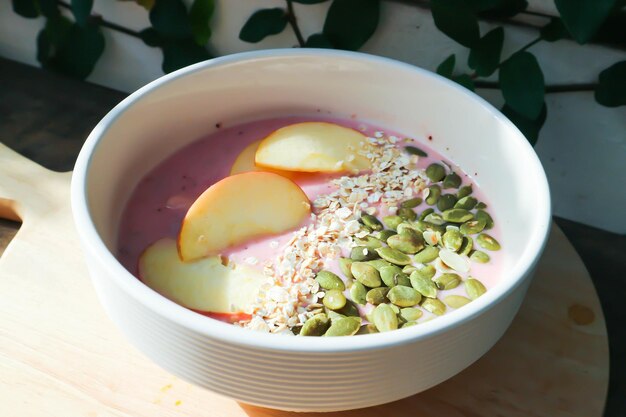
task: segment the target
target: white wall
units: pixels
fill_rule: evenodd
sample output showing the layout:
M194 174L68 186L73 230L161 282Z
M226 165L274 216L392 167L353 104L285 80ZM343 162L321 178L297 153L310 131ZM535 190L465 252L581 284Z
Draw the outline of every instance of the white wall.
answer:
M548 119L543 129L536 149L548 174L553 195L554 214L619 233L626 233L626 191L626 107L611 109L595 104L592 93L562 93L547 95ZM394 58L432 70L450 53L457 53L457 62L465 62L466 50L444 36L434 27L430 12L400 3L384 2L379 29L362 51ZM161 54L159 49L147 47L140 40L106 29L107 47L89 81L130 92L161 75ZM530 50L537 55L548 84L562 84L595 82L600 71L615 62L626 58L626 52L598 46L580 46L569 41L561 41L554 44L540 43ZM214 53L220 55L255 49L295 46L296 40L289 27L282 33L254 45L238 40L239 30L252 12L258 8L284 6L284 0L220 0L212 24L213 36L209 45ZM9 1L0 1L0 55L35 65L35 38L43 21L23 19L13 13ZM131 3L108 0L96 0L94 9L106 19L140 31L149 25L147 11ZM296 13L305 36L321 30L329 2L317 5L296 5ZM537 36L535 31L512 26L506 29L504 55L511 53ZM554 13L553 3L548 0L537 0L532 3L535 10ZM499 93L488 90L477 91L494 104L501 105ZM484 24L483 32L490 26Z

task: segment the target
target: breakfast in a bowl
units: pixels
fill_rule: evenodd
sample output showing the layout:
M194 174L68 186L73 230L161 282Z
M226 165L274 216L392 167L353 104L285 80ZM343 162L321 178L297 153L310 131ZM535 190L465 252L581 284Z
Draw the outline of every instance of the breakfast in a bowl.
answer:
M280 334L310 336L339 336L383 332L419 324L458 309L481 296L495 284L501 271L499 232L490 213L488 201L471 177L425 144L437 138L412 138L352 119L288 117L222 127L217 132L177 151L145 176L133 192L122 217L119 234L119 260L146 285L179 304L204 315L250 329Z

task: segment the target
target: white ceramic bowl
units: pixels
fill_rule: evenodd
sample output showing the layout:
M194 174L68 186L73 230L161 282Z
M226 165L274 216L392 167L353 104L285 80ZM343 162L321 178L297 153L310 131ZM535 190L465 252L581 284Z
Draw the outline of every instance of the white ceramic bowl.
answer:
M243 402L272 408L303 411L333 411L371 406L413 395L452 377L486 353L508 328L523 299L535 266L545 244L550 222L550 198L545 174L532 148L515 126L484 100L454 83L422 69L388 59L363 54L323 50L287 49L236 54L200 63L165 76L145 86L116 106L94 129L79 155L72 182L72 203L76 223L93 283L107 313L132 343L163 368L191 382ZM137 181L160 161L187 144L215 130L218 121L226 125L270 116L315 113L319 109L338 117L356 114L358 118L418 137L433 135L431 145L472 175L485 192L501 229L506 269L496 286L471 304L427 323L387 333L341 338L303 338L256 333L203 317L166 299L137 280L115 258L118 225L124 205Z

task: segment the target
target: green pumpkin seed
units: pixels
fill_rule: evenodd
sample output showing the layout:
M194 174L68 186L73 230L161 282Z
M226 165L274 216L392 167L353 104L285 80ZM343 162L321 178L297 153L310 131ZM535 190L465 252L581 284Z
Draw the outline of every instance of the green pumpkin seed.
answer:
M399 316L400 310L401 309L397 306L393 304L388 304L397 316L398 314Z
M399 327L402 328L407 328L415 325L419 323L415 321L409 321L405 323L404 323Z
M399 224L397 228L397 232L400 234L405 233L410 233L409 230L411 230L417 233L422 233L420 232L422 231L418 230L418 226L416 223L412 222L403 222Z
M488 263L490 259L489 255L486 253L479 250L474 250L470 256L470 260L475 262L482 263Z
M416 270L418 268L412 265L406 265L402 268L402 272L405 274L409 274Z
M433 223L423 220L425 221L418 221L415 223L417 229L421 229L422 232L429 230L440 233L441 234L445 233L446 229L443 225ZM431 216L430 214L427 218Z
M462 209L453 208L445 211L441 213L444 220L449 222L456 223L463 223L470 220L474 218L474 215L470 212L468 210Z
M324 306L332 310L338 310L342 308L346 305L346 298L340 290L334 289L332 290L327 290L323 298L323 302Z
M442 237L442 241L445 248L455 251L459 250L463 242L463 237L459 231L454 229L448 229Z
M446 172L445 168L441 165L436 163L433 163L426 168L425 172L428 178L433 182L437 182L441 181L444 177L446 173Z
M449 307L457 309L467 304L472 301L468 298L463 296L457 295L450 295L446 297L445 296L444 301Z
M398 225L404 221L404 219L398 215L391 215L383 217L383 221L386 227L390 229L397 230Z
M343 316L350 317L360 317L360 313L358 308L356 304L350 300L347 300L346 305L342 308L338 310L336 310L336 312L342 314ZM327 314L331 320L332 321L333 319L329 313L327 311Z
M348 278L353 279L353 277L350 268L353 262L353 260L348 258L340 258L338 262L340 271L342 272L342 274Z
M418 206L423 202L422 198L418 197L416 197L408 200L406 200L400 204L401 209L402 208L414 208Z
M378 305L386 301L386 296L390 289L386 287L377 287L379 288L374 288L370 290L366 294L366 299L367 303L374 305Z
M387 242L388 238L396 234L398 234L393 230L386 229L386 230L379 231L375 236L378 239L383 242Z
M457 196L459 200L467 196L472 194L473 191L472 186L471 184L468 185L460 187L458 193L457 191Z
M414 254L420 250L424 248L424 240L421 234L419 234L415 233L403 233L392 236L388 239L387 243L389 247L404 253L409 254Z
M454 273L444 273L432 279L433 283L434 282L438 289L443 290L448 290L456 288L461 282L461 278L458 274Z
M427 278L418 271L414 271L410 277L410 281L413 288L418 291L421 295L425 297L436 298L437 294L437 288L434 282L429 278Z
M475 300L481 296L487 291L486 287L482 283L482 282L475 278L469 277L465 282L465 290L468 296L471 300Z
M376 260L367 261L367 265L368 264L372 266L377 270L380 272L381 268L385 266L391 266L391 263L388 262L382 259L374 259Z
M497 251L501 249L501 247L499 243L496 239L489 235L484 233L481 233L476 239L477 243L482 247L485 249L493 251Z
M371 324L368 324L362 325L356 335L360 335L369 334L379 333L375 326L376 325L369 323Z
M383 282L386 286L391 287L397 285L397 275L402 274L402 270L396 265L387 266L383 267L379 270L380 275Z
M411 283L409 277L410 276L405 273L403 273L401 274L396 276L397 284L397 285L406 286L411 286Z
M471 251L473 247L473 239L468 236L464 236L463 239L461 246L458 251L459 254L462 255L468 256Z
M480 209L476 211L475 216L476 219L481 219L485 221L485 230L488 230L494 227L494 222L491 216L485 211L481 209Z
M425 223L429 223L433 225L442 225L446 222L445 221L441 215L442 214L436 213L432 213L428 215L427 215L424 220Z
M436 204L439 199L441 195L441 189L442 188L437 185L432 185L427 189L429 190L428 195L425 200L427 204L432 206Z
M422 304L422 308L432 313L440 316L444 314L446 310L445 304L438 299L434 298L426 298Z
M457 202L457 198L455 195L451 194L443 194L439 199L437 203L437 207L440 211L444 211L453 208Z
M354 240L357 245L366 247L371 250L373 250L381 247L384 246L382 241L372 236L366 236L363 238L355 238Z
M320 287L326 290L331 290L336 289L341 291L345 290L345 285L341 278L335 274L329 271L323 270L318 272L315 279L319 284Z
M386 304L379 304L374 310L372 314L373 322L378 330L382 332L394 330L398 328L398 320L396 314L390 306Z
M402 308L400 311L400 317L407 322L414 322L420 318L423 314L422 310L418 308L414 307L408 307L406 308Z
M471 196L466 196L457 201L455 205L454 204L454 208L458 208L467 210L471 210L474 208L477 203L477 199Z
M407 265L411 263L411 258L407 255L399 250L389 247L377 248L376 251L380 257L387 261L397 265Z
M371 260L375 259L379 257L375 251L363 246L356 246L351 249L350 257L353 261L357 261L359 262Z
M338 313L338 312L328 309L324 309L326 310L326 314L332 323L342 318L348 317L346 315Z
M399 208L397 211L397 215L404 219L404 220L411 221L415 220L417 217L417 215L413 209L409 208Z
M418 218L419 220L423 220L430 214L434 212L434 209L432 208L427 208L420 214Z
M443 179L443 188L446 189L453 188L457 188L461 185L462 181L460 177L460 176L453 172L449 174Z
M411 287L403 286L399 285L390 289L387 294L387 298L394 304L400 307L409 307L413 306L417 304L421 301L421 295L418 291Z
M351 267L351 271L355 279L359 282L368 287L373 288L381 286L382 282L378 271L371 265L366 263L360 262L354 262Z
M346 336L351 336L357 333L361 326L361 317L346 317L333 322L324 335L325 337Z
M330 325L330 320L325 314L321 313L322 314L317 314L306 320L299 334L303 336L322 336L326 332Z
M484 202L480 202L474 207L477 209L483 209L487 208L487 206Z
M432 279L436 273L436 268L431 264L430 264L417 269L417 273L422 276L428 279Z
M426 152L419 148L412 146L405 146L404 149L408 154L413 155L417 155L423 157L427 157L428 155Z
M417 253L413 258L414 262L426 264L433 261L438 258L439 253L439 249L435 246L426 246L423 250Z
M465 235L468 235L480 233L485 227L486 223L484 219L473 219L475 220L470 220L464 223L460 227L460 232Z
M368 214L363 214L360 219L363 224L368 227L373 231L378 231L383 229L383 225L382 224L375 216Z
M366 303L366 298L367 290L361 282L355 281L352 285L350 289L350 296L353 301L358 304L365 305Z

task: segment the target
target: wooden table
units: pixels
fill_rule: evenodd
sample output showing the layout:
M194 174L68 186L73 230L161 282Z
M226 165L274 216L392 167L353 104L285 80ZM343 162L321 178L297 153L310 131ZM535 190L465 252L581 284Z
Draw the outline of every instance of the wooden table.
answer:
M92 128L106 112L126 95L122 93L82 82L68 79L33 68L0 59L0 132L2 141L25 156L51 169L62 171L70 170L84 139ZM623 359L626 355L626 337L621 331L626 320L625 288L626 280L622 271L626 271L626 238L560 219L556 219L580 253L591 274L603 304L611 345L611 378L605 416L626 416L626 365ZM20 224L0 219L0 254L15 233Z

